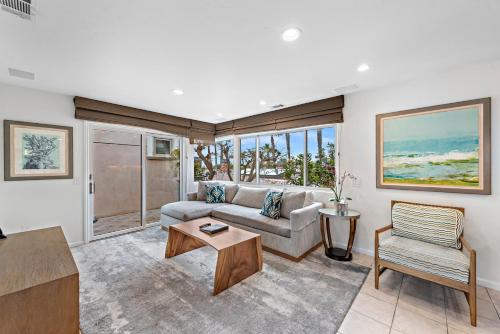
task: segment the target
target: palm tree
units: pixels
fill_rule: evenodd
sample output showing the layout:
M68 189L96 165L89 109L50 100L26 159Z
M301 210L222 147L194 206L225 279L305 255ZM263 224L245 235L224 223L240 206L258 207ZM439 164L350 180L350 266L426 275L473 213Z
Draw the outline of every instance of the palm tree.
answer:
M291 160L291 156L290 139L290 133L286 133L285 136L286 144L287 156L287 160Z
M323 151L322 142L322 129L317 129L317 140L318 154L318 158L320 162L322 162L324 153Z

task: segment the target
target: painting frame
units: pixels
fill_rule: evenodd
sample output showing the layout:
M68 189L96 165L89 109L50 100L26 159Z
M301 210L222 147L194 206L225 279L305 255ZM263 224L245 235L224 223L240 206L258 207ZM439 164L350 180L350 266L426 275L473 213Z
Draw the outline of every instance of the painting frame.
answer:
M4 120L4 181L11 181L36 180L61 179L73 179L73 127L48 124L8 120ZM15 145L18 144L13 136L17 128L28 128L38 132L45 131L59 132L63 134L65 139L63 146L59 151L64 151L64 165L63 172L57 173L31 173L27 172L21 175L15 172L16 156ZM45 171L46 169L40 169Z
M491 195L491 97L477 99L445 104L381 114L376 114L376 187L383 189L390 189L424 191L474 194L487 195ZM475 106L480 106L478 112L480 116L478 122L478 144L479 150L478 187L458 186L449 186L425 184L407 184L394 182L392 183L384 182L384 122L391 119L408 117L441 112L455 111Z

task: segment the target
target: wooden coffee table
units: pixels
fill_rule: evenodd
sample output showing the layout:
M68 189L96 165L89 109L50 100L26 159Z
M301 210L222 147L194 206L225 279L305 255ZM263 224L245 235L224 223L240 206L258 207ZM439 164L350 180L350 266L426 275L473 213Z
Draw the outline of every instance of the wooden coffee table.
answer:
M170 258L204 246L210 246L218 251L218 255L215 276L213 295L215 295L257 272L262 270L263 263L262 254L261 236L247 231L230 226L228 230L211 235L199 231L199 226L209 223L214 224L222 224L227 225L211 218L206 217L169 226L168 242L166 248L165 257Z

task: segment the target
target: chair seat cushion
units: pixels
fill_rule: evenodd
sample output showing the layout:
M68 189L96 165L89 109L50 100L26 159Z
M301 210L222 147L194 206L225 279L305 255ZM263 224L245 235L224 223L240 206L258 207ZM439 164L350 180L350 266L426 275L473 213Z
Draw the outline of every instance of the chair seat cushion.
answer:
M290 221L284 218L274 219L264 216L260 214L260 209L253 208L232 204L230 205L226 205L215 208L212 212L213 217L247 226L260 230L279 235L290 238L291 234Z
M171 203L164 205L161 209L161 213L180 220L186 221L203 217L210 216L212 210L218 207L227 205L229 204L223 203L207 203L204 201L181 201L177 202Z
M379 259L406 266L418 270L465 283L469 282L469 259L463 252L457 249L449 247L445 247L430 243L397 236L392 236L380 242L379 249Z

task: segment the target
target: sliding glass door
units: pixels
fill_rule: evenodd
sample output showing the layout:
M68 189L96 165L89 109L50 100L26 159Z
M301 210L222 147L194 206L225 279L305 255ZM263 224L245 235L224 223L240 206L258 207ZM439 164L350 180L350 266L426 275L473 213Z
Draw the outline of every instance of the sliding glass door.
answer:
M92 124L89 129L89 209L90 239L97 239L138 229L160 221L160 210L163 205L180 200L181 148L181 138L161 133L152 133L145 130L110 125Z
M140 227L142 226L141 202L142 196L142 135L115 129L93 128L91 132L92 171L91 175L92 181L91 191L93 196L93 236L97 236Z
M145 143L146 147L145 172L146 186L146 203L145 224L155 223L160 221L160 210L162 206L168 203L179 201L180 197L180 139L164 135L154 134L147 134Z

